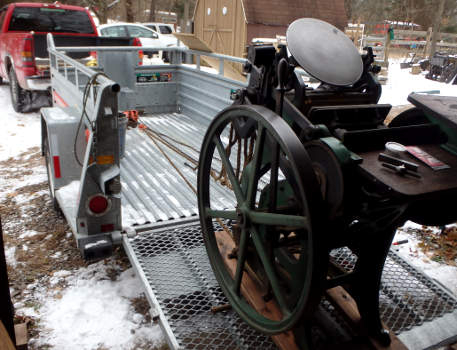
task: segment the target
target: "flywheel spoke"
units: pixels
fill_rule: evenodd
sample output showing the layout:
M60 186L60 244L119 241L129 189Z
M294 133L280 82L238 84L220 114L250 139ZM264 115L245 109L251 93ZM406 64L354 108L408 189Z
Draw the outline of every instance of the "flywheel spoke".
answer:
M268 206L270 212L274 212L276 210L277 200L278 181L279 171L279 157L280 149L279 144L275 141L273 148L271 165L270 184L270 198Z
M255 197L257 192L257 188L259 177L261 162L262 155L264 148L266 132L265 128L259 123L257 131L257 138L254 150L253 159L252 157L253 170L250 175L248 182L247 200L249 207L253 208L255 201Z
M282 292L279 281L274 268L266 252L266 248L263 244L259 235L256 228L254 226L251 228L252 232L252 239L259 257L263 265L266 274L270 283L273 293L280 308L283 314L283 317L287 317L290 313L289 307L287 305Z
M306 217L302 216L282 214L270 213L264 212L250 211L249 215L250 219L253 223L265 225L270 226L274 225L275 226L281 226L302 228L307 226L308 222Z
M235 294L240 295L240 288L245 264L247 247L246 244L248 236L248 233L246 229L243 229L241 233L240 242L238 249L237 258L237 265L235 274L234 285Z
M235 194L238 203L244 202L244 196L237 178L236 177L230 160L227 156L226 152L222 143L219 136L214 136L213 140L216 145L217 149L222 161Z
M208 208L206 208L206 215L213 218L219 218L226 219L235 220L238 218L235 210L215 210Z

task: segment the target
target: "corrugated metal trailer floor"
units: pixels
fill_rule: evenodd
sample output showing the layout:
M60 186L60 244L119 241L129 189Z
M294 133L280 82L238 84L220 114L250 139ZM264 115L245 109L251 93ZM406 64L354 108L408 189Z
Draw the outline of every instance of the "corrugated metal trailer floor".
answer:
M210 307L223 305L227 303L212 273L206 253L197 219L197 198L194 192L173 167L170 160L177 166L192 186L196 188L196 171L185 157L167 149L168 161L146 133L140 129L132 129L127 131L127 144L125 157L121 163L121 173L123 185L123 226L135 225L139 228L136 236L124 237L124 246L133 265L144 283L147 296L172 349L275 349L270 339L250 329L230 310L213 314ZM426 349L457 340L457 300L442 287L412 267L392 251L385 265L380 302L383 321L409 349ZM169 137L186 149L186 154L198 161L198 153L207 125L194 122L183 114L171 113L154 115L141 119L149 128ZM333 329L337 329L343 341L352 335L340 314L324 299L319 310L329 315ZM332 259L348 272L353 268L356 258L347 248L332 251ZM224 199L225 189L221 186L216 189ZM219 204L225 206L230 198Z
M159 142L155 143L142 128L134 128L127 131L125 156L121 162L122 196L122 206L123 226L139 225L148 224L198 215L197 198L193 190L173 167L172 162L196 190L196 181L197 171L194 164L184 156L173 151ZM182 150L189 157L198 162L198 151L209 123L205 124L195 121L183 114L177 113L165 113L146 116L140 119L148 128L148 129ZM224 186L216 185L210 189L219 193L219 197L225 199L218 204L223 208L230 204L230 194ZM164 156L163 151L169 159Z

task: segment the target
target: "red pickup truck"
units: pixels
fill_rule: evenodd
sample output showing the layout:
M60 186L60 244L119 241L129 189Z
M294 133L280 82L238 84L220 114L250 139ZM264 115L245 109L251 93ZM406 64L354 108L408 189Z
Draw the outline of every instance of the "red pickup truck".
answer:
M51 4L39 3L14 3L7 5L0 10L0 82L5 79L9 81L12 102L14 109L18 112L24 112L30 110L34 98L32 92L36 95L40 90L44 96L49 96L48 91L50 87L49 63L46 40L46 33L53 33L57 46L81 46L90 44L87 39L93 39L98 37L96 26L88 10L81 7L65 5L56 2Z

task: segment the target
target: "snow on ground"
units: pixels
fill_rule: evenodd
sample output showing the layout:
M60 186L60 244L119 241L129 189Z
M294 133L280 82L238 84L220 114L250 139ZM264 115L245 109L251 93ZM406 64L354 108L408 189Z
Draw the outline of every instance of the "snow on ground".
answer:
M111 258L82 268L49 271L48 276L27 285L23 292L28 298L26 302L22 301L15 302L16 310L18 314L30 317L36 321L37 335L31 340L30 349L45 347L49 349L87 350L106 349L152 349L163 341L163 337L158 327L150 323L135 307L135 301L140 298L142 291L140 282L131 269L123 270L115 259ZM24 207L33 205L32 199L43 196L43 190L27 194L16 194L16 189L22 186L35 185L46 182L46 170L42 163L32 167L27 166L27 157L38 157L41 143L40 120L38 113L21 114L15 113L11 106L8 86L3 84L0 88L0 104L4 107L0 116L0 162L12 158L5 164L13 171L17 170L18 176L11 178L0 173L0 207L9 198L14 197L23 212L23 217L28 215ZM427 80L421 75L411 75L408 70L400 70L398 62L392 62L389 71L389 80L383 88L383 94L380 102L401 105L407 103L406 97L412 91L440 90L441 94L457 96L457 87ZM457 296L457 268L434 262L417 247L418 242L414 235L408 232L407 227L397 233L395 240L408 239L408 243L397 247L399 254L415 266L445 285ZM34 246L28 241L39 237L42 243L52 241L52 235L25 228L14 233L22 243L17 246L5 246L8 263L12 268L25 263L16 259L17 252L29 252ZM21 223L2 222L6 235ZM61 249L49 256L56 262L60 260L63 253ZM77 190L77 182L68 186L71 193ZM63 237L70 238L72 233L66 232ZM77 249L73 246L68 249ZM18 164L18 159L23 162Z
M158 325L153 324L148 314L148 306L143 294L143 287L131 268L126 270L121 262L112 258L82 268L57 271L43 271L40 278L27 285L11 289L17 316L32 319L32 337L29 342L29 349L106 350L155 349L163 344L163 336ZM8 84L0 86L0 103L3 107L0 116L0 207L2 214L2 223L5 236L5 253L9 267L15 269L27 269L27 264L37 258L35 254L43 244L51 244L55 233L47 233L23 223L30 220L30 209L37 204L39 199L45 195L49 204L48 190L40 188L47 182L46 169L40 155L41 139L41 129L39 113L20 114L14 111L11 105ZM68 247L49 255L51 266L55 262L56 267L68 258L68 251L78 252L70 231L64 234L68 242ZM10 211L16 211L16 220L11 220ZM138 310L137 304L142 302L147 304ZM18 242L14 246L7 242ZM30 260L26 254L33 256Z
M100 262L75 271L58 271L53 274L51 285L65 284L66 288L62 290L57 287L46 292L43 298L43 305L39 308L38 316L41 320L40 326L43 330L36 341L37 345L48 345L55 349L63 349L72 350L105 348L110 349L136 349L147 345L151 348L161 342L162 335L159 327L152 327L146 322L145 317L132 308L131 300L140 297L143 287L131 268L121 273L117 280L112 280L107 277L109 273L110 263Z
M37 113L31 113L27 114L15 113L12 107L10 99L9 89L8 85L3 84L0 88L0 104L2 108L0 115L0 160L5 160L11 157L16 157L17 155L26 151L30 148L40 145L41 141L40 124L40 119Z
M444 96L457 96L457 86L455 85L446 84L431 80L425 78L425 72L415 75L410 74L410 69L400 69L400 60L393 60L389 62L388 79L387 84L382 87L382 95L379 103L383 104L386 103L394 106L408 104L407 97L409 93L414 92L435 91Z

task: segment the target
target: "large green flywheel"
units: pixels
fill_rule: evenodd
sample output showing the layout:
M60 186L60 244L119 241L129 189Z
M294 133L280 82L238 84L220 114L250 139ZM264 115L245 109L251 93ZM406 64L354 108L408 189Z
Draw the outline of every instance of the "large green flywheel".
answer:
M299 139L284 120L268 109L260 106L243 105L230 107L224 110L214 119L206 133L200 154L198 178L198 198L200 217L206 249L215 275L224 293L234 309L249 325L266 334L276 334L290 329L310 313L318 303L327 271L327 253L323 247L321 230L323 211L320 189L308 155ZM247 277L254 284L264 300L275 304L280 316L270 317L253 305L242 286ZM227 268L227 252L221 252L218 242L223 234L234 242L235 249L228 255L237 264L235 269Z

